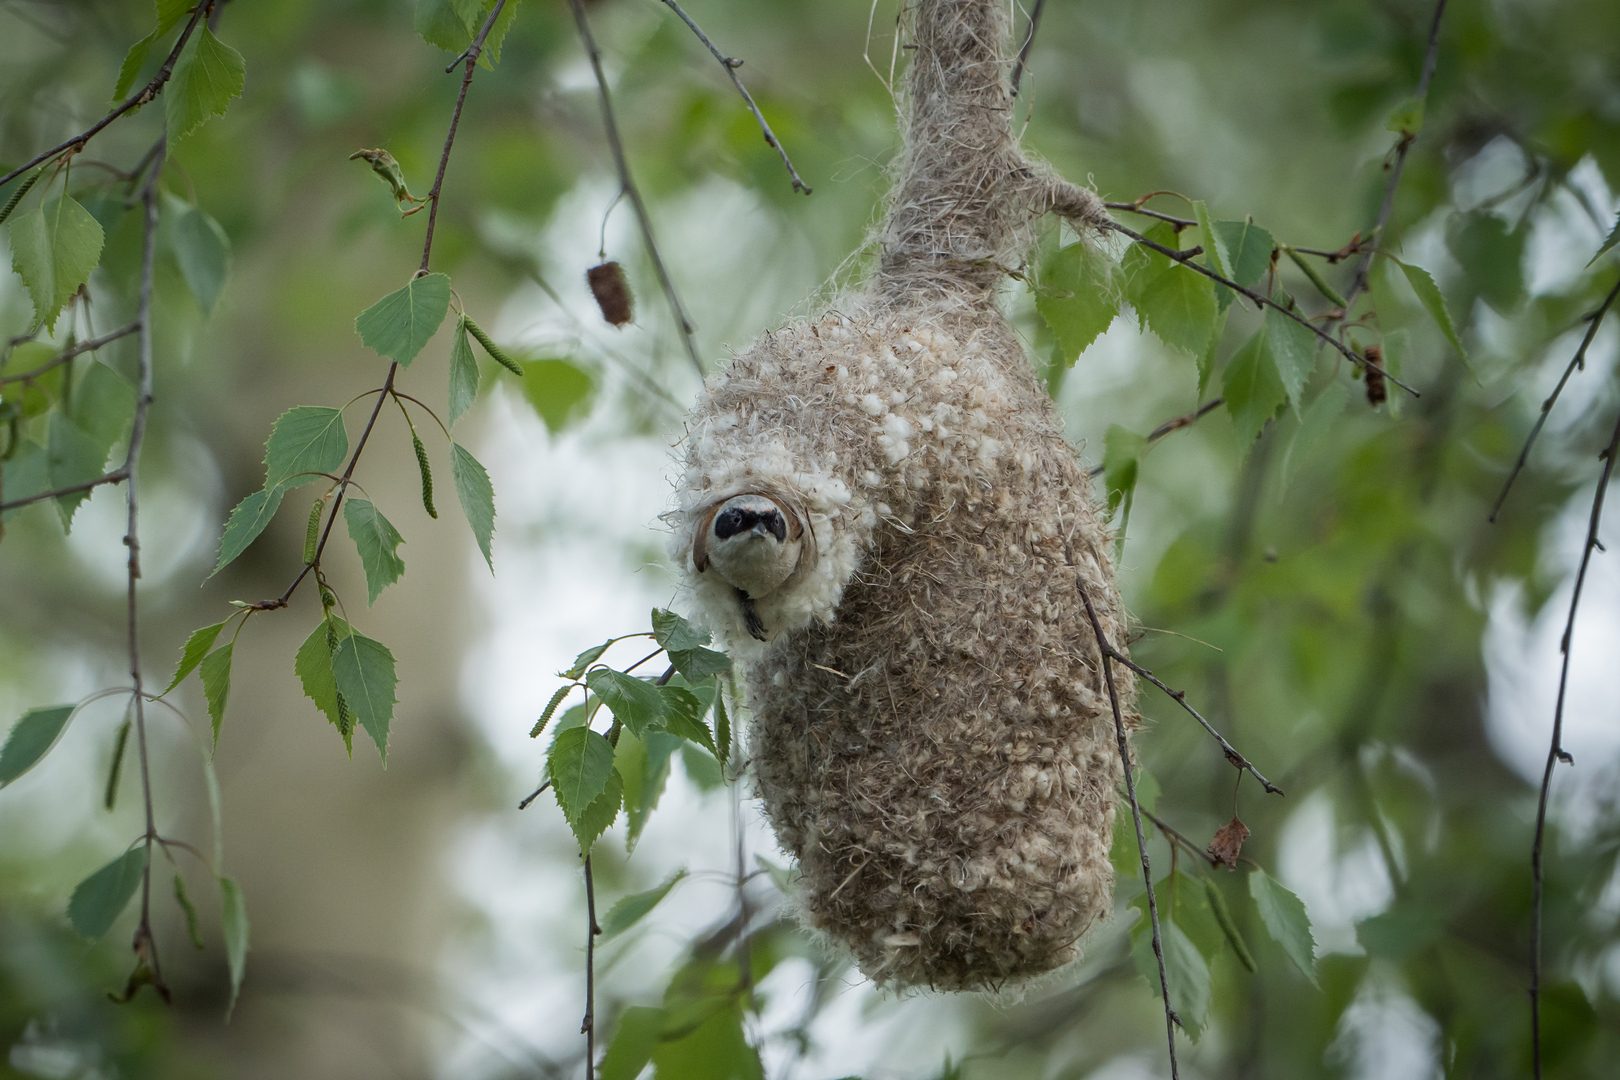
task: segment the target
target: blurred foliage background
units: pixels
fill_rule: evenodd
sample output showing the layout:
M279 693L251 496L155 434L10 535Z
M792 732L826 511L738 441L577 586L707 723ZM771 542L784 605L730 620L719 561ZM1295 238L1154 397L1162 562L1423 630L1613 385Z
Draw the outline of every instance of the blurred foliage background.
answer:
M1604 325L1495 525L1486 517L1529 426L1619 270L1614 253L1587 266L1614 222L1620 181L1620 8L1610 0L1451 0L1425 115L1381 246L1435 274L1472 359L1466 367L1402 283L1376 276L1379 330L1408 333L1401 374L1423 394L1372 408L1350 373L1324 357L1310 387L1349 386L1338 409L1278 416L1251 445L1219 409L1143 454L1122 551L1122 587L1142 630L1132 653L1200 706L1287 795L1262 796L1170 702L1145 696L1140 747L1158 817L1202 846L1235 812L1254 832L1243 852L1304 898L1316 936L1315 986L1265 934L1234 873L1214 871L1259 970L1214 942L1207 1024L1180 1057L1185 1076L1410 1078L1527 1076L1531 837L1572 575L1617 393L1617 322ZM172 903L156 905L173 1004L108 1002L127 974L130 912L94 945L72 934L64 912L73 885L141 832L138 786L127 768L115 810L101 803L121 708L115 698L85 708L51 756L0 797L0 1075L40 1077L580 1076L585 910L577 852L554 804L513 807L535 785L543 750L525 736L577 650L636 630L674 594L658 524L681 413L697 388L614 177L590 76L565 2L520 0L497 65L475 76L446 178L434 257L464 303L526 366L521 381L483 359L483 395L458 434L491 470L497 497L494 579L453 509L434 522L421 511L408 431L386 411L356 477L405 535L406 576L367 610L353 552L330 562L352 622L392 646L402 677L387 770L364 744L350 758L292 675L292 655L321 615L311 592L247 625L217 752L226 863L243 886L254 935L241 1002L227 1025L225 964L209 892L200 952ZM217 219L229 241L229 276L211 313L202 309L170 254L160 258L154 323L158 362L144 485L143 648L156 683L191 631L283 589L301 567L302 501L293 498L258 543L205 587L227 511L258 485L269 424L292 405L341 405L379 380L383 362L355 337L353 318L416 268L426 214L405 218L353 150L387 147L418 196L429 188L460 79L418 35L405 0L230 0L216 30L248 63L242 99L171 148L162 190ZM745 791L688 753L633 854L617 825L595 856L598 912L686 867L692 872L648 918L598 950L598 1049L660 1004L693 1009L693 1035L653 1054L658 1077L1129 1077L1166 1075L1160 1005L1130 957L1129 857L1112 919L1076 966L1009 999L886 998L799 931L782 910L782 872L750 876L740 921L734 872L781 859ZM1019 97L1028 148L1115 201L1169 188L1301 246L1335 250L1375 219L1395 138L1384 121L1416 87L1433 6L1426 0L1050 1ZM798 196L717 64L656 0L590 2L631 160L708 365L858 279L897 143L888 83L903 65L893 0L691 0L687 7L739 69L815 194ZM1546 865L1546 1075L1606 1077L1620 1058L1620 733L1610 660L1620 643L1620 576L1597 554L1576 634L1566 743L1576 760L1556 777ZM0 549L0 717L124 683L122 492L105 487L79 509L70 534L46 504L8 516ZM152 26L145 2L0 3L0 167L7 170L103 116L125 50ZM1129 310L1067 370L1025 284L1005 297L1089 462L1112 424L1140 434L1201 404L1198 365L1139 330ZM162 831L210 845L206 785L186 729L153 710L153 780ZM107 210L107 247L80 338L128 318L139 247L138 215ZM155 106L112 125L73 166L72 189L91 200L143 154L163 120ZM638 302L632 327L603 326L583 279L601 253L626 265ZM437 409L444 398L448 326L400 382ZM0 282L0 333L31 330L29 295L11 274ZM1217 370L1258 322L1234 307ZM202 732L207 712L194 680L172 697ZM134 338L103 348L100 362L129 371ZM451 497L443 442L429 439L445 508ZM1177 865L1155 829L1156 872ZM746 970L758 994L727 996Z

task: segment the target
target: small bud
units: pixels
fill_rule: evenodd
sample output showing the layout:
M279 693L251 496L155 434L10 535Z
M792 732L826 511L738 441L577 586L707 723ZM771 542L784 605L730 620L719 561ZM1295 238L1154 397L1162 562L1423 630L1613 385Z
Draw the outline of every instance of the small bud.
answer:
M606 322L615 326L622 326L633 319L633 299L621 265L615 261L609 261L587 269L588 284Z

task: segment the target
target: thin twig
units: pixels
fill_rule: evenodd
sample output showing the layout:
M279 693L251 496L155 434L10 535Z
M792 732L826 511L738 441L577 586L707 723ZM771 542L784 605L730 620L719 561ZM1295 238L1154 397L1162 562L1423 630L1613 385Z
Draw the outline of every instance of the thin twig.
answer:
M736 69L744 62L721 52L675 0L661 0L664 4L676 13L722 66L758 123L767 144L777 151L790 177L793 189L809 196L812 190L799 176L788 155L750 94L736 73Z
M199 3L168 56L151 82L88 129L27 161L0 177L0 186L32 168L65 152L77 153L96 135L121 116L132 109L146 104L155 99L171 76L175 62L202 17L213 4Z
M1146 436L1145 442L1151 444L1171 433L1191 425L1201 418L1224 404L1224 397L1216 397L1191 412L1162 423ZM1090 476L1095 477L1102 474L1106 469L1102 464L1091 468Z
M1368 246L1383 243L1385 229L1392 214L1394 199L1410 149L1417 135L1402 133L1396 144L1394 160L1374 228L1366 234ZM1425 101L1437 63L1439 29L1448 0L1437 0L1432 18L1425 56L1415 97L1421 102ZM1370 267L1376 252L1368 248L1358 262L1350 289L1346 293L1345 317L1358 298L1368 288Z
M1104 206L1111 210L1133 213L1173 224L1180 228L1190 227L1198 224L1196 220L1184 218L1149 209L1136 202L1105 202Z
M1172 1080L1179 1078L1174 1031L1180 1020L1174 1011L1170 1001L1161 932L1149 858L1128 743L1118 694L1110 663L1118 654L1106 638L1081 574L1076 567L1076 584L1090 620L1098 648L1115 724L1117 746L1132 812L1151 922L1152 944L1158 966L1165 1016Z
M1584 584L1593 551L1601 549L1598 533L1616 455L1620 452L1620 416L1615 426L1603 458L1604 464L1594 496L1584 548L1571 599L1566 627L1560 645L1563 656L1549 751L1540 788L1532 857L1533 881L1533 913L1530 990L1532 1030L1533 1076L1539 1080L1542 1074L1540 993L1543 927L1543 844L1551 781L1555 767L1561 760L1572 765L1574 760L1562 747L1562 729L1569 673L1573 631Z
M1586 354L1608 310L1620 294L1620 278L1596 310L1588 315L1589 326L1579 346L1551 394L1542 404L1540 412L1494 505L1487 521L1494 523L1513 485L1525 466L1530 452L1541 432L1553 407L1575 370L1584 367Z
M1036 0L1030 16L1030 20L1027 32L1019 51L1011 77L1011 91L1014 98L1018 94L1022 77L1037 31L1046 0Z
M1172 827L1149 811L1143 809L1143 815L1164 833L1174 844L1178 845L1192 855L1208 862L1211 867L1218 865L1219 861L1206 850L1202 850L1189 838Z
M580 1032L586 1036L586 1076L593 1076L595 1068L594 1041L594 940L602 931L596 921L593 877L590 855L584 857L584 878L587 902L588 926L586 956L586 1007Z
M433 185L426 198L430 205L422 258L419 272L424 273L428 271L441 189L463 107L483 46L506 1L497 0L485 22L465 53L465 71Z
M624 195L630 200L658 280L673 314L688 356L699 377L703 376L703 365L693 337L693 326L680 299L658 248L649 213L639 191L632 179L613 108L608 82L601 63L601 54L590 28L581 0L568 0L579 34L592 68L597 83L605 131Z
M104 345L139 331L141 324L137 321L97 338L81 342L66 349L51 360L40 366L29 371L7 376L0 376L0 385L16 382L25 382L36 378L86 352L95 351Z
M550 788L551 782L549 779L544 782L533 792L518 803L518 810L523 810L543 793Z
M139 651L137 583L141 576L138 525L139 466L150 406L154 396L154 374L151 311L155 274L155 255L158 221L157 189L164 149L158 150L159 164L150 174L140 197L145 212L138 319L139 328L139 385L126 460L122 470L126 478L127 526L124 542L127 547L127 635L136 732L144 806L146 859L142 880L140 921L133 942L138 959L149 967L155 989L167 1002L170 993L163 981L150 916L152 844L157 839L144 708L145 701Z
M105 484L121 482L128 478L126 468L121 467L100 477L14 500L0 503L0 512L8 511L42 501L93 489Z
M1310 330L1320 341L1331 346L1358 366L1369 368L1369 362L1352 348L1347 346L1292 310L1259 293L1239 285L1234 281L1192 260L1195 254L1203 252L1201 248L1179 251L1173 250L1115 222L1109 222L1106 228L1122 233L1137 242L1243 295L1256 305L1270 307ZM1422 396L1418 391L1380 368L1381 372L1386 379L1412 394L1414 398Z

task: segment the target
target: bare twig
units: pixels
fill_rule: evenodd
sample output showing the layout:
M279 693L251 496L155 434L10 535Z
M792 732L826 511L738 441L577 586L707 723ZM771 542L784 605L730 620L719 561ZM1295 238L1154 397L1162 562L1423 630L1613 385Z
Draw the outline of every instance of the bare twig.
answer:
M1076 583L1092 626L1109 695L1116 730L1117 746L1132 812L1151 922L1152 944L1158 966L1165 1017L1172 1080L1178 1080L1179 1076L1176 1054L1174 1031L1180 1020L1171 1006L1161 933L1150 863L1142 822L1142 812L1137 796L1130 752L1117 690L1110 662L1119 655L1106 638L1083 579L1077 568Z
M518 803L518 810L523 810L543 793L550 788L551 782L549 779L544 782L533 792Z
M682 340L692 365L701 378L703 374L703 365L693 337L693 327L671 279L657 245L650 217L642 197L631 176L616 119L606 76L601 63L601 54L593 36L581 0L569 0L579 35L588 57L597 83L605 131L623 192L630 201L656 274L681 334Z
M1525 466L1530 452L1541 432L1553 407L1575 370L1584 367L1586 354L1608 310L1620 294L1620 278L1596 310L1586 317L1589 323L1587 330L1577 350L1552 392L1542 404L1540 412L1494 505L1488 520L1494 523L1513 485Z
M29 371L7 376L0 376L0 385L16 382L25 382L36 378L86 352L94 351L111 342L137 332L141 324L137 321L97 338L81 342L66 349L51 360Z
M425 198L430 204L420 272L428 271L441 189L463 107L478 60L485 42L506 1L497 0L481 29L465 52L465 70L433 186Z
M1180 847L1195 857L1207 862L1212 868L1220 862L1206 850L1201 849L1189 838L1172 827L1149 811L1143 810L1143 814L1171 840L1173 844Z
M1190 426L1201 418L1224 404L1224 397L1217 397L1200 406L1194 411L1162 423L1146 436L1145 441L1150 444L1177 430ZM1104 473L1104 466L1099 465L1091 468L1090 475L1095 477Z
M1560 761L1573 764L1573 759L1562 746L1562 729L1569 673L1573 630L1592 553L1602 548L1598 537L1607 491L1613 471L1616 454L1620 452L1620 416L1616 423L1603 458L1603 468L1594 494L1588 529L1570 603L1568 617L1560 648L1563 655L1549 750L1540 787L1535 833L1532 851L1533 887L1533 917L1531 947L1531 979L1529 992L1531 1002L1533 1074L1537 1080L1542 1076L1540 994L1543 928L1543 845L1551 781L1555 767Z
M1133 213L1173 224L1179 228L1191 227L1197 224L1196 220L1183 218L1147 208L1139 202L1105 202L1104 206L1111 210Z
M213 7L213 3L199 3L158 72L147 85L88 129L27 161L0 177L0 184L6 183L37 165L50 160L65 152L77 153L97 134L131 109L144 105L155 99L171 76L178 57L196 27L207 11Z
M811 194L812 189L803 182L782 145L736 72L744 61L722 53L695 22L680 6L675 0L661 0L664 4L677 14L721 65L754 116L768 145L777 151L790 177L793 189L806 195Z
M1014 97L1018 94L1021 81L1045 5L1046 0L1036 0L1030 15L1030 20L1026 35L1018 53L1011 77L1011 90Z
M0 512L8 511L38 502L93 489L105 484L123 482L127 477L127 471L123 466L100 477L10 501L0 504Z
M586 1007L580 1032L586 1036L586 1076L594 1075L595 1067L594 1040L594 940L602 931L596 920L593 878L590 855L584 857L584 875L587 903L588 925L586 956Z

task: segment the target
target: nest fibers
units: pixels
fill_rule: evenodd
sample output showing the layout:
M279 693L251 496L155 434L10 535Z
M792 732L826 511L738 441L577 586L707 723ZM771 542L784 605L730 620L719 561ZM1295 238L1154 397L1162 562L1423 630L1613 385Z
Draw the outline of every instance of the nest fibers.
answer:
M780 842L800 860L802 919L852 954L862 970L880 984L956 990L996 988L1055 968L1076 956L1076 941L1111 905L1110 847L1119 756L1098 651L1079 591L1082 580L1113 643L1123 644L1125 621L1089 481L993 292L1008 268L1021 264L1040 215L1055 211L1083 226L1104 220L1097 198L1026 161L1010 132L1006 0L921 0L909 9L913 52L903 107L906 147L873 281L839 311L765 337L709 381L690 417L673 544L702 618L734 651L745 671L754 776ZM1127 708L1133 685L1118 671Z

